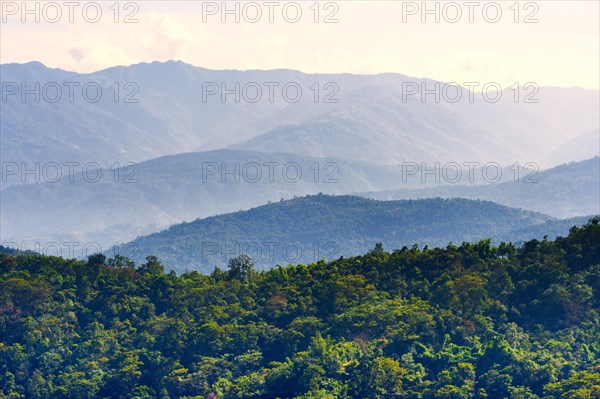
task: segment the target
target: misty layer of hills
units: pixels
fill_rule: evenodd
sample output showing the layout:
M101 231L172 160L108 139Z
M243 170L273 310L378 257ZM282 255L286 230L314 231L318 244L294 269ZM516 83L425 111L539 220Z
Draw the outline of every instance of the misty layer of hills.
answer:
M515 101L515 90L506 89L498 102L485 101L481 94L462 89L461 99L450 98L444 83L400 75L307 74L291 70L251 71L215 71L171 61L111 68L86 75L46 67L38 62L2 65L2 113L0 120L2 169L0 210L2 243L35 250L35 244L77 242L79 246L92 242L104 249L185 221L238 211L298 196L322 194L339 195L353 193L380 199L459 197L488 200L512 207L538 211L559 219L600 213L598 158L599 139L598 90L519 87L519 100ZM501 165L501 176L491 181L482 174L484 164ZM531 176L540 182L528 185L522 178L529 175L532 161L536 169L557 166ZM445 177L447 164L462 166L460 179ZM421 92L438 87L439 98ZM472 172L464 165L479 162ZM567 161L583 161L575 164L556 166Z
M335 194L396 187L401 180L400 174L395 168L335 160L327 160L300 156L229 150L220 150L201 153L187 153L163 157L116 170L105 169L86 176L75 172L72 183L67 177L56 183L14 185L2 191L1 211L3 216L2 231L3 237L17 237L16 241L62 241L71 240L96 242L103 246L131 240L139 235L153 232L182 221L245 209L272 201L291 198L296 195L324 193ZM99 181L95 181L95 175L100 175Z
M134 259L141 264L147 254L154 254L165 264L177 271L196 270L209 274L215 267L225 267L227 260L244 253L251 256L255 264L263 268L268 266L315 262L323 258L330 260L365 253L380 241L388 251L414 246L444 247L449 243L471 242L493 237L495 245L504 240L516 242L534 238L565 236L572 226L585 224L590 217L559 220L544 214L510 208L490 202L461 199L435 199L392 201L377 201L351 196L337 196L317 195L269 204L248 210L175 225L164 231L137 239L126 245L113 248L107 255L119 254Z
M482 169L473 170L474 184L469 184L469 172L465 169L461 181L451 184L421 170L338 160L331 160L291 155L229 150L220 150L201 153L188 153L163 157L118 170L102 169L98 182L92 179L98 174L90 172L90 176L75 175L72 182L66 177L55 183L15 185L3 190L0 204L3 242L18 243L26 249L33 249L36 243L62 242L94 243L104 248L113 244L127 242L138 236L152 233L179 222L242 210L283 199L320 193L340 195L355 192L364 192L363 196L381 199L460 197L489 200L513 207L539 211L555 217L572 217L600 213L599 195L600 179L598 158L582 162L564 165L546 171L534 173L530 170L519 170L519 181L515 180L516 169L502 169L502 180L496 184L484 181Z
M531 170L521 174L518 181L514 180L497 184L463 185L452 184L426 188L406 188L358 194L365 197L382 200L390 200L428 198L436 197L449 198L463 198L487 200L511 207L520 208L546 213L555 217L565 218L584 215L600 213L600 158L596 157L585 161L568 163L548 170L538 172Z

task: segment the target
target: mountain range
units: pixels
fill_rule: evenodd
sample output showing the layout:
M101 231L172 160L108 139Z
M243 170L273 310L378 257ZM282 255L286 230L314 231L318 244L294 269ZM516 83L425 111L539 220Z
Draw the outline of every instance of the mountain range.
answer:
M360 75L344 74L308 74L293 70L247 71L205 69L175 61L120 66L85 74L50 68L40 63L2 64L2 102L0 124L2 169L0 211L2 215L0 234L1 241L30 249L39 244L74 242L81 244L94 243L103 248L159 231L173 224L243 210L276 201L317 194L341 195L353 193L379 199L458 197L484 199L561 218L598 214L598 159L583 161L598 154L598 90L517 87L521 95L515 103L515 89L505 89L499 102L484 101L481 94L463 88L460 100L449 99L444 83L397 74ZM431 178L447 167L479 161L472 180L466 168L458 180ZM502 166L500 179L491 182L481 177L485 165ZM514 176L528 176L531 164L539 184L514 183ZM442 96L410 94L409 90L440 87ZM61 177L48 180L47 171L58 165ZM581 162L536 172L567 160ZM68 165L76 165L72 176Z
M85 74L49 68L38 62L23 64L2 64L2 144L1 156L4 161L31 164L53 162L96 162L105 168L115 163L138 162L161 156L193 151L204 151L229 147L268 152L278 151L313 157L332 157L391 165L403 162L495 161L504 164L536 162L550 167L559 163L552 159L552 153L569 141L599 128L599 96L596 90L568 89L528 86L515 89L505 89L497 102L486 101L480 92L472 92L462 86L460 99L453 94L457 89L444 83L397 74L360 75L344 74L308 74L292 70L246 71L206 69L175 61L120 66ZM439 95L421 95L433 88ZM33 94L24 94L26 90L37 92L39 99Z

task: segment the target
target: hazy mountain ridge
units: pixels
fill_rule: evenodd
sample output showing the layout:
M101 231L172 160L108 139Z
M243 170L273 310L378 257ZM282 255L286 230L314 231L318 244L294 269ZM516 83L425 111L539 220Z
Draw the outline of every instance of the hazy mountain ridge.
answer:
M568 162L581 161L595 157L600 156L600 130L597 129L576 137L563 144L552 152L548 158L547 163L553 162L568 163Z
M287 152L318 156L336 153L348 158L390 164L408 161L447 162L498 162L505 164L536 162L543 166L555 166L550 153L558 146L598 124L598 93L579 89L539 88L537 103L514 103L512 90L505 90L499 103L491 103L483 100L480 93L470 93L464 89L460 100L453 104L441 97L439 101L418 95L407 97L401 81L386 86L380 83L368 85L355 91L340 104L302 123L284 125L242 143L236 144L234 148L261 150L269 148L280 148ZM580 101L584 109L573 109L572 104L562 104L570 111L562 116L560 110L561 96L576 102ZM432 87L441 83L424 79L412 81ZM472 103L469 95L475 96Z
M336 158L312 158L295 155L233 150L219 150L199 153L186 153L159 158L115 170L102 169L100 181L95 182L78 171L71 176L66 175L59 181L40 184L14 185L2 191L3 200L0 204L3 216L2 239L13 241L61 241L70 240L99 242L103 245L133 238L141 234L148 234L174 223L248 208L273 201L322 192L326 194L346 194L351 192L390 189L400 186L413 188L446 185L446 180L427 177L424 181L418 165L411 165L417 169L409 174L407 168L344 161ZM484 183L481 172L476 170L474 183ZM502 178L510 181L513 171L503 170ZM468 184L470 175L465 172L459 184ZM253 175L257 171L262 174L258 179ZM298 179L295 175L298 171L302 174ZM96 172L89 172L93 179Z
M432 199L396 201L376 201L358 197L317 195L269 204L248 210L175 225L164 231L139 238L123 247L107 253L112 256L117 250L141 263L147 255L154 255L178 272L188 269L208 273L216 266L223 266L229 259L247 251L258 266L265 267L277 264L316 262L323 257L330 259L363 253L373 248L376 242L382 242L388 250L414 245L445 246L450 242L476 241L492 237L497 244L502 240L519 241L536 237L566 235L573 224L586 223L586 218L561 221L544 214L510 208L486 201Z
M465 122L454 110L450 110L442 104L424 104L419 100L411 98L403 103L401 91L386 93L384 86L372 86L354 93L353 98L345 99L345 103L304 123L279 127L258 137L234 146L239 149L262 150L269 148L278 148L285 152L311 155L322 157L337 153L344 158L388 164L392 165L408 161L448 162L454 160L480 161L489 158L490 154L481 155L481 148L485 146L493 149L494 145L490 138L493 134L488 131L479 141L483 127Z
M572 162L533 174L532 171L521 173L521 178L518 182L512 181L495 184L486 184L465 186L451 185L428 188L421 188L415 189L407 188L376 192L356 194L369 198L384 200L396 200L410 198L416 199L433 197L478 199L492 201L503 205L546 213L555 217L568 217L581 216L600 213L600 158L596 157L582 162Z
M343 83L346 91L361 84L361 77L355 78L350 75L312 75L290 70L258 71L218 71L195 67L181 62L170 61L137 64L127 67L115 67L88 74L82 74L50 69L37 62L25 64L5 64L1 65L3 82L26 83L29 89L38 81L41 85L56 82L96 83L101 87L102 97L98 102L90 103L76 89L74 100L71 104L65 92L57 103L35 102L30 95L24 103L19 95L9 96L3 106L2 132L3 136L3 159L16 162L31 162L96 161L104 166L117 162L136 162L165 155L197 150L211 150L249 138L282 123L276 113L291 105L296 111L283 115L286 121L295 120L289 116L319 113L326 104L313 102L309 87L318 81L320 87L330 80ZM229 95L222 101L221 92L209 96L207 85L214 83L231 91L238 82L242 88L247 83L256 83L265 89L258 102L236 101L233 95ZM304 91L298 103L287 102L280 91L275 91L271 101L265 82L285 83L297 82ZM123 87L128 83L136 85L128 88ZM117 96L115 83L120 84Z
M88 74L80 74L46 67L39 63L1 65L3 82L26 83L30 89L34 84L78 82L73 103L69 103L66 88L60 102L32 101L32 95L24 103L18 95L8 97L2 108L2 159L8 162L97 162L104 166L119 162L137 162L164 155L234 146L267 152L278 151L318 157L336 156L345 159L359 159L378 163L395 164L403 160L503 161L507 163L533 161L547 156L560 145L581 134L598 128L598 90L541 88L536 95L539 104L514 103L514 92L505 90L499 103L489 103L483 100L480 93L474 93L474 102L470 101L471 93L464 88L461 99L454 103L442 96L439 102L428 96L423 103L420 94L405 96L409 85L433 87L443 83L396 74L364 75L338 74L307 74L292 70L250 71L217 71L196 67L180 62L169 61L137 64L126 67L115 67ZM207 85L222 84L230 91L239 82L243 98L236 103L234 95L209 95ZM101 99L94 103L82 100L81 89L88 82L97 83L102 91ZM286 83L296 83L303 91L297 103L284 98L282 91ZM245 84L262 86L262 95L255 104L247 100L253 94L242 91ZM266 82L278 83L271 100Z
M86 242L99 242L102 246L130 240L141 234L147 234L181 221L244 209L300 195L323 193L338 194L367 189L392 188L401 179L399 171L395 168L345 161L333 158L323 159L292 155L230 150L220 150L200 153L186 153L158 158L118 170L101 170L101 180L93 182L76 173L73 183L65 175L61 181L54 183L14 185L2 191L2 240L23 242L76 240Z

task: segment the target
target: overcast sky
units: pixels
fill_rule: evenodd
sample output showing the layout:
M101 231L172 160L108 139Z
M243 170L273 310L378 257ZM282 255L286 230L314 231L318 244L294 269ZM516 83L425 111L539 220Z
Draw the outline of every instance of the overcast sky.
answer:
M541 86L580 87L597 89L599 85L599 1L524 1L472 2L428 2L429 14L423 14L422 2L382 1L321 1L315 6L313 1L293 3L285 2L226 3L231 14L224 14L222 2L180 1L154 1L120 2L116 8L113 1L91 3L83 1L73 8L60 1L48 6L43 2L27 2L32 14L23 15L21 2L2 1L2 16L0 54L2 63L38 60L49 66L82 72L90 72L112 66L173 59L212 69L259 69L288 68L311 72L333 72L366 73L397 72L416 77L426 77L449 82L499 82L503 87L534 82ZM103 13L96 18L97 5ZM123 23L128 14L132 23ZM73 22L68 21L71 9ZM39 23L34 20L39 11Z

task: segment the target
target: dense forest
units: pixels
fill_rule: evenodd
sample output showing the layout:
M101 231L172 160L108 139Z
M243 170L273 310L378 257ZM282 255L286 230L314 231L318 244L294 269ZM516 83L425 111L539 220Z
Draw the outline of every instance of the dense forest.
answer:
M582 227L573 227L567 237L529 241L518 247L508 242L493 247L489 240L437 248L404 247L388 254L380 243L363 256L258 271L247 256L232 258L224 270L217 269L211 274L165 272L165 267L152 255L138 267L127 258L92 255L85 261L31 254L0 253L0 398L132 398L381 399L394 398L583 399L600 398L600 225L597 217Z

